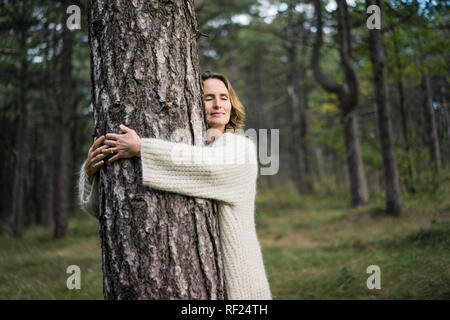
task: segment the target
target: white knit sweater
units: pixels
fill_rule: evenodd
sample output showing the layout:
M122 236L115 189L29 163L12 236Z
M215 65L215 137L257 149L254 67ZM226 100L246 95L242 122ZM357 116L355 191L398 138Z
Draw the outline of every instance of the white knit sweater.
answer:
M209 146L195 146L152 138L141 138L141 159L144 185L156 189L202 198L214 199L218 200L220 236L220 241L223 253L227 294L229 299L267 300L272 298L263 262L261 250L257 237L255 226L255 205L256 185L258 168L256 146L251 140L242 135L226 132ZM83 210L98 218L98 193L97 178L91 186L86 178L83 164L80 172L79 189L80 204Z

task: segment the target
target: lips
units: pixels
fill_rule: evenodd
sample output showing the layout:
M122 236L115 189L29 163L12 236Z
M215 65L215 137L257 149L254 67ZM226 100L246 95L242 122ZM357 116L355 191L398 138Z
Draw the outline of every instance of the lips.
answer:
M224 113L220 113L216 112L217 113L211 113L211 116L220 115L224 115Z

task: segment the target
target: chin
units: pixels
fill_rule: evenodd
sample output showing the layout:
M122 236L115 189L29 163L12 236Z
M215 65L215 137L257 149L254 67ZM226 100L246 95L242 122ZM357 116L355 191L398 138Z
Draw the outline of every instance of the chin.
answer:
M223 121L210 121L212 122L208 122L208 126L211 127L221 127L225 126L228 122L227 120L227 122Z

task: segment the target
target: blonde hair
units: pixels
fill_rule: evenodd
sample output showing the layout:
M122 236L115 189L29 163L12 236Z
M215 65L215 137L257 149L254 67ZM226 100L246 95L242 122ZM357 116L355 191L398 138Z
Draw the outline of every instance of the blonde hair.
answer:
M202 75L202 82L203 82L209 79L217 79L222 81L227 89L229 94L232 107L230 115L230 120L225 127L225 131L227 129L231 129L235 131L244 128L245 114L245 109L231 85L231 84L226 76L222 74L209 71L205 71Z

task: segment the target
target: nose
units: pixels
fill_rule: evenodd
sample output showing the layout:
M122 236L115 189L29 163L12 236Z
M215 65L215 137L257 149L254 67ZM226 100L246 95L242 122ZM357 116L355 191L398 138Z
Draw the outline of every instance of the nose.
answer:
M215 98L217 99L214 99L213 107L217 109L221 108L222 107L221 104L221 100L219 98Z

